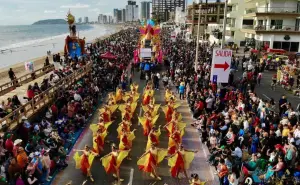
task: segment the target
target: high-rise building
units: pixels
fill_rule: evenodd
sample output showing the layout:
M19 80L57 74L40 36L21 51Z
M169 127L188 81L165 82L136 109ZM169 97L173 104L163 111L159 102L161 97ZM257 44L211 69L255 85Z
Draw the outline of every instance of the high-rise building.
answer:
M118 21L118 9L113 9L113 18L115 23L119 22Z
M117 15L117 22L122 22L122 10L118 10Z
M150 11L151 9L151 2L143 1L141 3L141 17L142 21L144 19L148 20L146 19L150 19L151 15L150 17L151 13Z
M88 17L84 17L84 23L89 23L89 18Z
M82 17L78 18L78 23L82 23L82 18L80 18Z
M103 24L107 24L108 22L108 16L107 15L103 15Z
M108 22L109 24L113 23L113 17L112 16L108 16Z
M185 11L186 5L186 0L152 0L152 14L154 14L160 21L161 22L165 22L169 20L170 18L170 14L172 11L174 15L175 13L176 7L182 7L182 10Z
M99 14L98 18L98 22L99 24L103 24L103 14Z
M122 9L122 22L126 22L126 9Z
M126 20L125 18L126 22L137 21L138 21L139 17L139 11L138 4L137 6L135 1L128 1L128 5L126 5L126 16L125 14Z

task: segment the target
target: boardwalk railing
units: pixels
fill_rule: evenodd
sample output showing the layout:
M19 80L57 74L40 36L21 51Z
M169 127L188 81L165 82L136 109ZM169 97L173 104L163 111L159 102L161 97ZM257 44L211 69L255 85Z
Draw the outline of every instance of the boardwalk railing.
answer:
M17 78L13 81L8 82L4 84L0 85L0 95L3 95L11 91L18 85L22 85L31 81L35 79L33 78L37 78L46 74L49 72L54 70L55 68L53 64L52 65L38 69L34 71L31 73L29 73Z
M8 130L12 130L17 127L20 122L21 122L21 118L24 116L28 118L32 116L38 112L44 107L50 103L55 97L56 99L57 92L61 89L66 89L76 82L79 79L86 74L88 74L92 68L92 63L88 63L88 64L77 70L71 74L65 77L56 83L56 84L45 91L36 96L31 100L27 102L27 103L16 109L6 116L4 118L0 119L0 130L7 129L8 127Z

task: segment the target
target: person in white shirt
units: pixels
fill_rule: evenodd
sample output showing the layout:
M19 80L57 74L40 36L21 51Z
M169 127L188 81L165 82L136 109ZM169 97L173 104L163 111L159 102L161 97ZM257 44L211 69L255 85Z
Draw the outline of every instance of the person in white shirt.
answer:
M208 112L211 112L212 110L213 103L213 99L210 95L206 100L206 108Z
M74 100L78 102L83 100L82 99L82 98L76 91L74 95Z
M240 146L236 146L234 151L232 151L232 156L239 157L237 158L242 158L242 150L238 147Z
M238 185L239 183L235 173L233 172L231 173L230 173L228 177L229 185Z

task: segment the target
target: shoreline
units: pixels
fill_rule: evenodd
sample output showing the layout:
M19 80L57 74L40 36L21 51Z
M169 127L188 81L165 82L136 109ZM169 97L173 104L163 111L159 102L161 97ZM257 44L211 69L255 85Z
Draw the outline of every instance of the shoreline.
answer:
M34 64L34 69L39 69L43 67L47 55L43 55L45 56L29 59L31 60L26 60L6 67L0 68L0 85L10 81L8 74L9 69L12 68L17 78L26 74L28 74L31 72L29 71L25 71L25 68L24 63L30 61L32 61ZM109 25L112 26L115 28L115 32L106 34L91 40L90 40L85 43L94 43L98 40L102 40L107 38L113 34L118 32L122 30L122 25ZM51 64L53 64L52 55L53 54L52 52L50 59L49 57L50 63ZM65 52L63 50L54 53L58 53L62 54Z

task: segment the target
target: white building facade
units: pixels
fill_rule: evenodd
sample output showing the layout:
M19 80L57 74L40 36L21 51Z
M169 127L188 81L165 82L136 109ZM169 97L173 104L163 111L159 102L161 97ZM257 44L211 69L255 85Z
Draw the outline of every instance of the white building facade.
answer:
M126 22L138 21L139 19L139 8L135 1L128 1L128 5L126 5L126 14L125 18Z
M264 48L279 49L283 49L290 52L300 52L300 23L298 18L300 17L300 2L296 0L246 0L245 6L244 19L241 31L244 32L246 40L254 40L256 49Z
M187 15L185 11L184 12L182 7L176 7L175 12L175 23L180 25L181 24L185 24L186 17Z
M245 9L245 0L229 0L228 2L228 6L230 6L230 10L227 13L227 20L226 29L225 40L227 44L229 43L233 43L238 45L239 47L245 45L245 33L241 31L243 23L243 16Z

